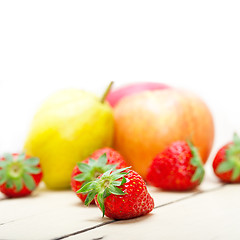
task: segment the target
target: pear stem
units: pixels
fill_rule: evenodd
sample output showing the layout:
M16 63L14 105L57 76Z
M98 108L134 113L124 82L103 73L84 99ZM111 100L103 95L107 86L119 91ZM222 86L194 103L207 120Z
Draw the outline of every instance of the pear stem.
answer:
M100 101L101 103L105 103L104 102L107 96L111 89L114 82L112 81L111 81L104 93Z

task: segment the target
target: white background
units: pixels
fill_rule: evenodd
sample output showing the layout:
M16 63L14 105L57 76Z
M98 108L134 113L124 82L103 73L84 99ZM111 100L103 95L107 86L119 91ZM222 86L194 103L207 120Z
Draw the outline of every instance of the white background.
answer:
M214 116L216 128L216 135L215 148L229 141L234 131L240 132L240 21L240 1L209 1L169 1L69 1L32 1L0 1L0 154L9 151L20 151L23 145L31 119L42 101L51 94L60 89L72 87L94 92L100 95L110 80L115 80L115 87L131 82L144 81L151 81L162 82L173 86L187 89L194 92L203 98L210 108Z

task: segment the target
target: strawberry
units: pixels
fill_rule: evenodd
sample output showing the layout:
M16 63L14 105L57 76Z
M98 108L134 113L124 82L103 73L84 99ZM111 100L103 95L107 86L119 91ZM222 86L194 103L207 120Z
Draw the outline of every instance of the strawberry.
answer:
M192 142L180 141L176 141L171 144L167 147L159 154L154 158L152 163L148 170L147 181L151 184L157 187L165 190L169 190L180 191L190 190L194 188L201 183L204 175L204 170L202 162L199 154L197 148L193 146Z
M225 182L232 183L239 183L240 181L240 138L236 135L238 134L234 134L233 141L224 145L223 147L219 149L213 161L212 165L214 172L218 178Z
M35 157L26 156L25 153L18 154L16 153L14 154L5 154L0 160L0 191L8 197L12 198L17 197L21 197L29 195L36 188L40 182L42 178L42 171L39 164L39 159Z
M101 210L103 214L110 218L115 219L128 219L138 217L146 214L152 211L154 207L154 203L153 199L148 192L146 185L144 181L140 175L136 172L128 169L129 167L111 171L113 170L109 170L100 176L94 181L92 181L83 186L78 192L81 193L88 193L87 197L85 201L85 205L89 205L94 198L96 204Z
M88 158L82 162L77 164L74 168L71 177L71 185L72 189L83 202L84 202L87 196L85 194L77 193L76 192L81 188L83 184L85 184L90 181L94 180L100 175L106 171L115 168L119 169L120 168L126 167L127 165L125 161L121 155L116 151L111 148L106 147L98 150L93 153L90 158ZM94 201L91 202L94 204Z

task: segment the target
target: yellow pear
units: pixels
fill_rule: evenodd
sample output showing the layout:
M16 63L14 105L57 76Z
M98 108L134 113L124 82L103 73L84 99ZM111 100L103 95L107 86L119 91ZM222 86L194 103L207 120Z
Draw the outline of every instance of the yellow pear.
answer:
M55 189L60 189L69 188L71 173L76 163L83 160L96 150L103 147L112 145L114 124L112 109L104 100L105 94L102 100L101 100L93 94L81 90L70 89L57 92L44 102L34 118L24 148L26 154L39 157L43 172L43 179L48 188Z

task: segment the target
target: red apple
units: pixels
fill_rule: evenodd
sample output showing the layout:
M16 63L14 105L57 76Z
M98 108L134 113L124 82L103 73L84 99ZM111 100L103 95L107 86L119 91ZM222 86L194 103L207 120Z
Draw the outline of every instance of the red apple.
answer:
M137 93L147 90L156 90L170 88L166 85L161 83L153 82L140 82L138 83L134 83L126 85L110 92L107 97L106 99L112 107L116 107L115 106L120 100L126 96L128 96Z
M152 161L152 159L168 145L174 141L191 139L193 143L199 150L203 162L206 162L212 147L214 136L214 125L211 113L205 103L198 97L194 94L184 91L172 88L153 91L146 91L123 98L114 109L115 127L114 146L123 156L131 167L145 178L148 168Z

